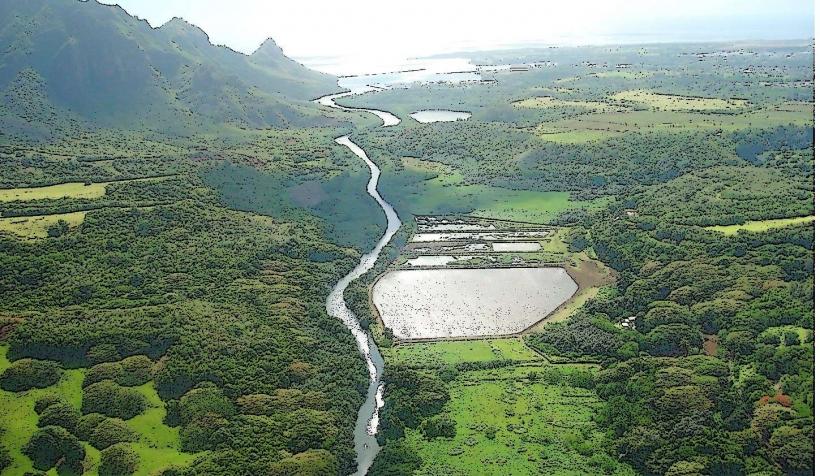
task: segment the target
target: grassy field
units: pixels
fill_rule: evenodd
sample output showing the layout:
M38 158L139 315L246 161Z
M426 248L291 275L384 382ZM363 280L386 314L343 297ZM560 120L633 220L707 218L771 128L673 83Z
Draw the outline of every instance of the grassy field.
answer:
M152 381L137 388L147 399L149 407L144 413L128 420L127 424L140 435L140 440L131 446L140 457L140 466L135 474L139 476L149 476L168 466L185 466L191 463L197 455L179 452L180 445L179 428L166 426L163 422L166 412L165 406L154 387Z
M520 338L505 338L506 339L458 341L446 341L400 345L383 350L385 359L397 363L414 366L435 367L442 365L453 364L464 362L480 362L502 360L511 360L525 362L538 361L542 360L540 356L524 344Z
M90 199L99 198L105 195L107 188L110 184L161 180L167 177L147 177L134 179L91 183L87 184L82 182L70 182L46 186L0 189L0 202L25 201L48 199L73 198L76 199Z
M0 202L23 201L46 199L73 198L97 198L102 197L105 193L108 183L98 183L86 184L79 182L73 182L48 186L24 188L0 189Z
M762 336L776 335L780 337L782 343L784 338L783 335L787 332L792 332L797 334L800 338L801 344L806 343L807 339L812 335L813 331L799 326L791 325L783 325L785 326L772 327L765 330L761 335Z
M34 470L31 461L21 451L22 447L30 438L37 429L37 415L34 411L34 405L36 400L45 394L56 393L71 404L79 408L81 404L82 394L82 382L84 378L84 370L67 370L61 379L56 385L43 389L34 389L26 392L16 393L0 390L0 425L5 431L0 434L0 440L3 446L9 450L12 462L3 474L20 475ZM5 345L0 347L0 372L4 371L9 365L7 354L8 349Z
M12 464L4 474L22 474L33 469L31 462L20 450L36 430L38 417L34 410L34 402L43 395L52 393L57 394L75 407L80 408L82 400L82 385L85 369L73 369L66 371L59 383L51 387L19 393L8 392L0 390L0 427L6 431L0 436L3 446L9 449L12 459ZM170 466L184 466L190 464L197 455L180 452L179 429L166 426L162 421L166 413L165 406L159 397L151 382L136 388L148 399L149 408L143 413L127 421L128 426L139 434L139 441L130 445L140 457L140 464L135 474L139 476L148 476ZM100 452L84 442L87 455L84 463L87 475L96 475L100 456ZM7 346L0 346L0 373L8 367ZM57 474L53 468L48 474Z
M442 214L457 212L468 212L474 216L537 223L547 223L562 211L572 208L588 208L602 205L604 201L573 201L568 192L546 192L523 190L513 190L485 185L465 183L462 175L444 164L405 156L402 160L406 170L420 174L438 173L437 177L417 182L410 186L405 185L400 193L395 194L399 210L417 215Z
M727 100L718 98L698 97L663 94L653 92L645 90L629 90L620 92L611 97L616 100L633 103L663 111L735 111L743 108L747 106L747 101L740 99L731 99Z
M533 132L544 140L561 143L582 143L610 138L627 132L652 131L720 130L729 132L749 128L766 128L791 123L799 126L812 124L813 108L810 103L789 103L782 105L769 107L733 114L715 114L701 113L688 110L647 110L616 112L592 113L585 114L572 118L542 123Z
M749 221L745 223L737 225L722 225L706 227L707 229L717 231L729 235L734 235L742 230L752 232L761 232L769 229L786 227L791 225L814 222L815 216L806 216L804 217L797 217L780 219Z
M568 377L577 372L595 372L596 366L582 364L550 365L517 339L446 342L405 345L385 350L387 361L435 367L447 363L491 361L506 358L520 361L512 366L488 370L463 371L449 385L450 400L444 410L456 423L456 436L451 439L442 438L426 439L418 430L407 430L405 441L424 461L416 474L433 475L510 475L548 474L567 475L596 474L632 474L630 469L606 456L604 448L604 435L596 429L592 417L601 402L592 390L570 386L561 376Z
M44 238L48 236L47 232L48 228L62 220L68 223L69 227L75 227L80 225L84 221L87 211L74 212L60 214L29 216L27 217L14 217L0 218L0 232L8 232L27 239L31 239Z
M572 107L587 110L591 112L606 112L619 110L619 107L602 102L588 101L582 101L562 100L548 96L540 97L530 98L514 102L512 106L526 108L555 108Z

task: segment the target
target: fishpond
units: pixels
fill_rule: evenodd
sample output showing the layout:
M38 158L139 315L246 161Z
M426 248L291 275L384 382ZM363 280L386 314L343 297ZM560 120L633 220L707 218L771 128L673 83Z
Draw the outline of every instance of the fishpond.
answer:
M451 122L470 119L472 113L467 112L444 110L422 110L410 114L411 117L420 123Z
M388 272L373 287L373 301L385 326L391 328L395 336L401 339L414 339L491 336L514 334L525 330L544 318L573 296L578 286L562 267L538 268L450 269L402 270Z

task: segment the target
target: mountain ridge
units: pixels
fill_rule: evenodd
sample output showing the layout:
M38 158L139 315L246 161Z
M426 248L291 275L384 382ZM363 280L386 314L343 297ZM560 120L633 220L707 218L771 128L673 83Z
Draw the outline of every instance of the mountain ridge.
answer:
M91 123L113 127L177 129L192 121L202 124L235 124L247 127L286 127L331 123L322 110L310 102L316 97L339 89L334 76L314 71L287 57L271 38L263 42L254 54L249 55L212 42L204 30L178 16L158 27L153 27L145 20L131 15L120 6L74 0L30 0L21 5L14 2L0 2L0 42L11 45L0 53L0 89L6 89L23 70L30 68L43 78L49 98L55 108L69 110Z

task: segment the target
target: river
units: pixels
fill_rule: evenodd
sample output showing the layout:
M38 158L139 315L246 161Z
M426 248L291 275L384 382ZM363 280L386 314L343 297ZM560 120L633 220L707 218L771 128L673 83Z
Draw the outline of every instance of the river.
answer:
M378 427L379 409L383 406L381 377L384 369L384 361L373 339L361 326L357 318L344 302L344 291L350 283L371 269L374 265L379 255L401 225L400 220L393 207L380 196L377 187L381 171L375 163L370 160L365 151L352 141L349 136L340 136L334 142L346 147L366 163L370 170L370 177L366 189L368 194L375 200L385 213L387 220L387 227L381 238L372 250L361 257L359 264L350 272L336 283L326 301L326 309L328 314L341 320L353 334L360 352L366 360L370 382L365 400L359 410L354 432L354 442L357 459L357 470L355 475L365 475L380 450L375 436ZM354 110L336 104L335 99L363 92L354 90L350 92L325 96L316 100L320 104L330 107L345 110ZM364 109L356 109L374 114L383 121L383 127L400 124L400 119L389 112Z

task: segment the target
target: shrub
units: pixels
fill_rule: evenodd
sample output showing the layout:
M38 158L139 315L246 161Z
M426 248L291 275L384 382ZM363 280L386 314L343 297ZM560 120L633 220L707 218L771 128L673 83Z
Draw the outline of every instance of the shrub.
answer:
M45 408L38 418L38 426L42 427L49 426L58 426L64 428L73 434L76 434L77 428L81 415L78 409L67 403L63 402L57 402Z
M297 475L304 476L319 476L331 474L336 474L338 471L338 463L336 457L327 450L320 450L312 449L305 452L299 453L284 459L272 465L269 474L273 476L282 476Z
M86 441L90 440L92 432L99 424L107 419L104 415L97 413L93 413L82 416L78 422L76 435L81 439Z
M11 364L0 377L0 388L7 391L18 392L28 390L34 388L43 388L51 386L58 382L62 374L62 369L59 364L55 362L31 359L20 359Z
M153 363L146 355L137 355L126 358L121 362L122 372L121 376L117 381L120 385L127 386L136 386L145 384L150 380Z
M224 396L221 390L211 383L207 383L191 390L184 395L180 400L179 407L180 421L183 425L187 424L204 415L211 414L224 417L228 417L234 414L234 407L232 403L228 398Z
M423 461L419 455L411 448L407 445L396 443L385 446L378 454L369 473L375 475L397 475L412 474L419 469Z
M793 331L786 331L783 333L784 343L787 346L799 345L802 342L798 333Z
M11 463L11 458L8 450L4 447L0 447L0 472L6 469Z
M42 413L45 409L53 404L64 401L58 395L54 394L47 394L38 398L35 402L34 409L37 414Z
M69 227L68 223L64 220L60 219L55 223L51 225L47 228L47 233L48 237L54 238L59 237L65 234L69 231Z
M166 407L166 413L163 419L163 423L171 427L176 427L180 425L179 400L168 400L165 405Z
M91 347L86 354L86 358L90 363L95 364L106 362L115 362L121 359L120 355L115 345L106 343L102 343Z
M137 433L130 429L124 421L116 418L107 418L98 424L91 432L89 440L92 446L101 450L118 443L132 442L138 439Z
M100 413L107 416L121 418L126 420L142 413L147 407L147 400L140 392L134 389L124 388L109 380L105 380L90 385L83 390L83 398L82 409L83 413Z
M100 476L123 476L133 474L136 470L139 464L139 456L127 444L119 443L104 449L101 453L99 472Z
M92 366L86 373L83 384L84 387L106 380L117 381L122 377L123 371L121 363L105 362Z
M229 423L227 419L213 414L210 414L199 417L194 421L187 424L181 429L180 435L182 450L186 452L194 452L212 449L222 442L224 437L222 429L227 427Z
M58 476L81 476L85 471L84 465L82 460L77 460L61 459L57 464L56 468Z
M33 466L37 469L45 471L55 466L58 461L63 458L69 463L82 461L85 457L85 450L76 437L63 428L55 426L47 426L37 430L23 447L22 452L32 460Z
M420 429L422 433L427 439L431 439L439 437L452 438L456 436L456 422L447 415L436 415L423 422Z

